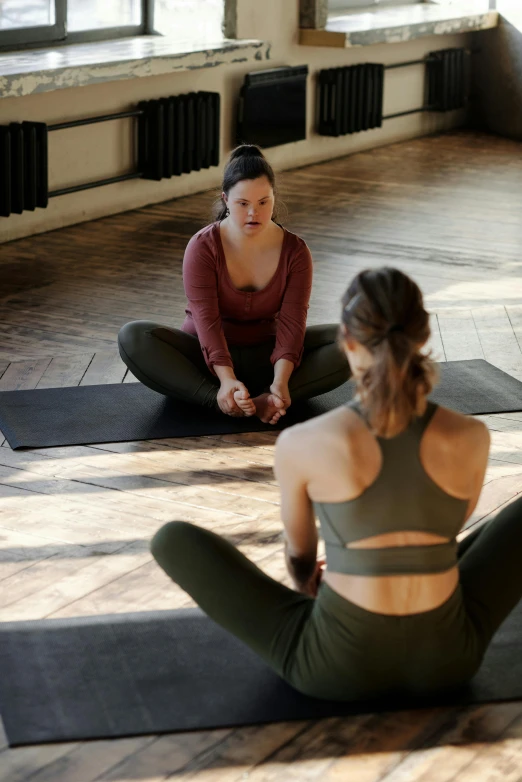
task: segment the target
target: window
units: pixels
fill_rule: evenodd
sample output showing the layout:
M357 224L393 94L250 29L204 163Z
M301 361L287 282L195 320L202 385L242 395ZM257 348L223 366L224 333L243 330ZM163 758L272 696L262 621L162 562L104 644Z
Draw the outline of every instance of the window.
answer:
M0 48L12 49L48 43L70 43L158 33L177 40L203 39L215 42L221 39L225 0L0 0Z
M65 20L58 0L0 0L0 46L9 42L14 45L21 45L38 41L46 41L59 40L65 38Z
M157 32L168 37L183 40L206 40L215 42L220 40L223 36L222 28L224 16L225 0L154 0L154 27Z
M67 28L69 32L121 28L139 28L142 23L142 0L118 0L110 2L103 0L67 0Z
M359 9L363 10L374 9L378 7L393 5L401 5L400 6L416 4L426 2L430 2L430 0L328 0L328 8L329 12L340 12L348 10L354 10Z

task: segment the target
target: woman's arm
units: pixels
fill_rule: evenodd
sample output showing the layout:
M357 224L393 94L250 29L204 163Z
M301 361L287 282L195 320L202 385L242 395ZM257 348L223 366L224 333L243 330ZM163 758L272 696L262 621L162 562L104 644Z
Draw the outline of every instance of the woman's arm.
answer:
M217 270L217 258L210 239L207 234L196 234L189 242L186 249L183 262L183 284L198 337L205 360L210 370L215 374L214 365L233 368L233 364L223 330L218 297Z
M217 395L217 403L222 412L228 415L236 416L244 414L235 401L234 394L239 391L248 397L248 392L243 383L236 378L232 360L224 334L219 306L217 274L217 259L215 249L207 235L198 234L190 240L185 253L183 264L183 279L185 291L200 344L205 360L211 372L217 376L220 382L220 388Z
M274 365L274 380L270 388L271 393L277 395L284 403L286 409L291 405L291 399L288 386L289 381L295 365L287 359L281 357Z
M470 450L474 463L470 498L467 509L465 521L469 519L476 507L483 487L485 475L487 469L490 443L490 433L486 426L480 421L470 419L469 422L472 434L472 440L470 437Z
M308 308L312 285L312 258L309 250L305 243L300 241L290 262L288 276L281 306L278 314L276 336L276 343L271 358L274 368L274 382L288 385L288 380L292 372L300 363L302 356Z
M297 590L306 594L315 595L317 584L317 551L318 537L312 503L307 492L307 481L302 471L298 454L303 445L299 443L299 432L288 430L279 436L276 447L274 468L281 492L281 515L285 531L285 552L287 568Z

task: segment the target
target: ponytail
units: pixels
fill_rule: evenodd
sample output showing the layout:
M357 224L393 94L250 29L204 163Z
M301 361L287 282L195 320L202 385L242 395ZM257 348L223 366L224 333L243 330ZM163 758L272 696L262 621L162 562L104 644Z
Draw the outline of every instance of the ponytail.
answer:
M352 282L343 299L342 321L348 334L372 353L374 360L357 383L362 406L373 430L380 436L391 436L403 430L419 413L424 399L431 391L436 379L436 369L430 355L420 351L430 335L429 316L424 308L421 291L412 279L398 270L386 268L362 271Z

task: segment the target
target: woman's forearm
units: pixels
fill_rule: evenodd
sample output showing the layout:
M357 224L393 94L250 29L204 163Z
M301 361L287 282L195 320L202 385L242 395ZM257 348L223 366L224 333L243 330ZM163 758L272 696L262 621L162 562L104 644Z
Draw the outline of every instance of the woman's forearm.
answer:
M295 556L289 550L287 542L285 542L285 557L287 569L296 586L301 587L307 585L315 572L317 559L315 554Z
M278 383L282 383L287 385L294 369L294 363L287 359L282 358L276 361L274 365L274 382Z
M235 380L236 378L235 373L233 367L227 366L214 365L213 368L220 382L222 383L226 380Z

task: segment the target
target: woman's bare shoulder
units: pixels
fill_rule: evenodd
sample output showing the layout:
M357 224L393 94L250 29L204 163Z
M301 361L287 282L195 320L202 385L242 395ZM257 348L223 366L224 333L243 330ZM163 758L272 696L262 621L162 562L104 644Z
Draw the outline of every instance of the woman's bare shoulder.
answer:
M481 456L489 450L490 438L489 430L483 421L470 415L465 415L444 407L438 407L430 428L432 435L442 442L458 450L463 454Z
M290 452L302 461L305 457L307 459L317 460L324 449L340 444L344 445L361 429L361 422L357 414L346 407L342 406L284 430L278 438L276 448L282 451Z
M438 406L433 422L435 427L449 434L457 435L468 434L471 436L480 437L489 436L489 431L486 425L478 418L460 413L445 407Z

